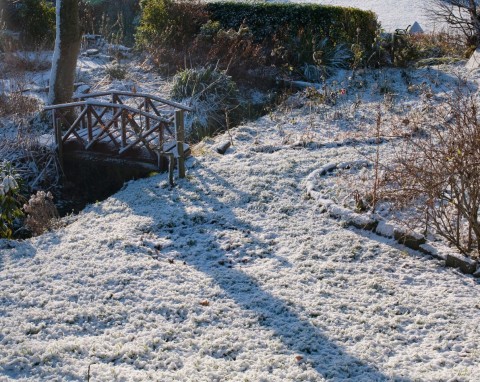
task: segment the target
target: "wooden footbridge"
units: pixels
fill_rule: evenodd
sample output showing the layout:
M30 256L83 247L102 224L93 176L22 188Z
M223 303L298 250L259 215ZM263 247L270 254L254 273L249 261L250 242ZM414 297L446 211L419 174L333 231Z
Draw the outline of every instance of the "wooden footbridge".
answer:
M165 170L168 162L171 183L173 178L173 168L177 162L179 177L185 177L184 159L189 155L189 147L184 142L184 113L193 110L181 104L143 93L116 91L107 91L80 95L72 103L52 105L44 109L52 111L55 134L55 140L61 160L64 155L73 155L79 158L117 162L119 166L137 164L148 169Z

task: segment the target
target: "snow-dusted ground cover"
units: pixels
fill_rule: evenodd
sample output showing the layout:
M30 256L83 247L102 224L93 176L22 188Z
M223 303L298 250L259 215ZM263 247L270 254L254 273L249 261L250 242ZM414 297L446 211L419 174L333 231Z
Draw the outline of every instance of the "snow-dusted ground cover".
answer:
M155 380L164 381L476 381L480 373L480 286L477 280L376 235L349 228L327 216L306 193L305 182L310 174L327 163L363 160L375 151L368 139L374 130L377 107L382 109L384 123L395 123L407 113L423 110L425 87L432 90L428 100L440 100L454 85L456 67L408 71L409 86L401 69L359 74L357 90L340 91L347 86L349 73L342 72L328 84L340 93L335 107L312 102L308 98L295 96L271 114L230 131L235 145L222 157L211 149L229 135L202 142L188 161L188 175L171 190L164 174L126 184L122 191L66 220L64 228L24 242L0 241L0 380L46 380L135 381Z

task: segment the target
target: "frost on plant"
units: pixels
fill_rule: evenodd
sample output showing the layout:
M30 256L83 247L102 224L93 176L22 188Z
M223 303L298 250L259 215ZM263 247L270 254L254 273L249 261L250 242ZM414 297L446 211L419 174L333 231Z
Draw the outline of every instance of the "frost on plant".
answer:
M13 234L13 227L15 220L23 215L22 211L19 207L20 188L17 175L9 162L4 162L0 164L0 238L11 238Z
M188 69L177 74L174 78L174 85L171 94L174 99L183 100L189 100L189 104L196 110L192 119L187 120L187 130L192 140L200 140L204 137L212 134L219 130L225 129L228 124L228 116L239 104L239 96L238 89L234 81L224 72L211 67L196 69Z
M50 192L38 191L37 193L31 196L27 204L24 205L24 211L28 214L25 223L25 227L35 235L39 235L51 228L58 217L58 213L53 201L53 196Z

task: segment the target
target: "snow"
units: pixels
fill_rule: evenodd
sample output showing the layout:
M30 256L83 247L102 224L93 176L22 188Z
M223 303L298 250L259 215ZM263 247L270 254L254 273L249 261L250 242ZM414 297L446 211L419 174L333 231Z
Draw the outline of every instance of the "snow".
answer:
M325 205L341 216L358 217L346 208L334 206L330 196L341 191L331 178L325 190L318 190L318 179L334 169L367 166L374 151L374 131L377 109L382 104L382 124L395 124L408 113L423 113L426 102L420 89L430 88L434 96L427 102L440 101L453 87L460 67L450 66L405 71L393 69L357 74L357 90L351 91L350 72L340 71L329 83L331 89L349 88L347 95L338 96L337 106L316 105L296 94L274 113L231 130L234 145L222 156L214 151L217 144L231 138L223 135L192 148L194 156L187 161L187 177L170 189L166 173L129 183L105 201L88 206L81 214L63 219L63 227L35 238L19 242L0 240L0 380L35 381L40 380L121 381L476 381L480 372L479 280L444 267L444 263L398 245L391 239L350 227L326 213ZM97 57L79 57L79 77L99 91L111 88L168 94L168 83L154 73L143 71L138 63L131 63L127 80L104 81L105 59ZM417 20L424 29L432 31L418 1L333 1L327 2L375 10L386 29L405 28ZM45 87L45 72L31 77L31 86ZM392 237L394 229L381 222L376 231ZM393 95L389 98L378 90L386 85ZM479 74L471 73L470 81L477 84ZM438 256L444 258L449 249L442 248ZM385 151L396 144L385 140ZM411 83L406 90L405 72ZM319 197L309 199L308 191Z
M49 84L55 84L57 80L58 70L57 68L61 58L61 18L60 16L62 4L61 0L56 0L56 30L55 45L52 60L51 72L50 77ZM53 103L55 95L53 90L55 89L53 85L49 87L48 98L48 104Z
M89 380L169 381L476 381L480 372L479 281L444 267L444 263L397 245L390 239L349 227L323 213L316 200L307 197L305 187L334 164L342 168L349 164L365 164L365 157L375 152L357 127L360 120L363 134L373 131L378 104L386 101L368 74L360 75L369 84L359 92L363 101L353 109L357 94L349 94L334 107L312 105L296 94L275 112L230 131L234 144L225 155L218 155L213 149L228 136L207 139L193 149L194 157L187 160L187 177L170 189L166 173L126 184L120 192L64 220L62 228L22 242L0 241L0 379L23 381L56 379L80 381ZM389 70L387 75L398 100L383 117L386 124L403 117L402 111L422 110L422 95L406 91L399 70ZM446 85L453 84L455 66L410 72L413 85L428 83L435 95L429 100L441 99ZM341 71L334 80L340 82L350 74ZM434 86L441 78L443 86Z

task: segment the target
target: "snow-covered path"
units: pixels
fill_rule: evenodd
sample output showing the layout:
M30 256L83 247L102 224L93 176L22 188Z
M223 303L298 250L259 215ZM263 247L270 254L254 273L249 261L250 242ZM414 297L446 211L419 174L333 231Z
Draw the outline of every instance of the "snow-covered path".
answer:
M164 174L130 183L123 190L103 202L90 206L65 228L13 246L0 241L0 379L31 380L86 380L88 373L91 381L325 381L476 381L480 373L480 286L474 279L443 267L439 262L408 252L387 240L348 228L322 214L313 201L307 198L302 183L308 174L326 162L358 159L358 152L351 147L325 148L318 150L285 148L272 153L268 145L282 140L281 114L270 116L234 130L235 147L225 157L213 153L207 143L189 162L188 177L171 190Z

